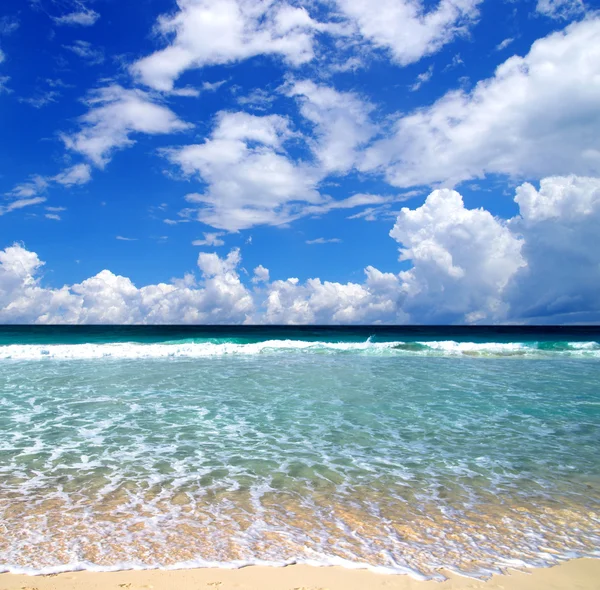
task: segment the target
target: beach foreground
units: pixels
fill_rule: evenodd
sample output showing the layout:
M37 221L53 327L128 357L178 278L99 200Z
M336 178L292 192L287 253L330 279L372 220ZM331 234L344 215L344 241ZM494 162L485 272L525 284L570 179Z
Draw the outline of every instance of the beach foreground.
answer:
M384 575L362 570L354 570L335 567L315 567L299 565L278 568L266 567L248 567L234 570L205 568L201 569L168 571L156 570L108 572L76 572L45 576L31 576L8 574L0 574L0 589L5 590L111 590L119 588L134 590L143 588L157 590L192 589L211 588L221 590L359 590L384 588L388 590L461 590L465 589L542 590L596 590L600 588L600 559L581 558L549 568L537 568L526 571L512 571L505 575L497 575L486 581L469 578L442 571L448 578L445 582L419 581L404 575Z

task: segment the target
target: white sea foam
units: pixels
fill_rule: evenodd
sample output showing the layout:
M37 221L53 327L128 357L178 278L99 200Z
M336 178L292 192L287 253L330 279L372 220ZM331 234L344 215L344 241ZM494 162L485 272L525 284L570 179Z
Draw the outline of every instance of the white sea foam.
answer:
M0 360L22 360L26 361L50 359L57 360L192 358L213 357L232 355L242 356L288 352L323 354L348 353L378 355L443 356L529 356L534 357L558 355L580 357L600 357L600 344L596 342L570 342L554 348L545 348L537 343L503 342L460 342L456 341L386 342L332 342L289 340L268 340L260 342L243 344L226 342L220 343L207 342L157 343L148 344L131 342L125 343L87 344L9 345L0 346Z
M240 569L251 566L280 568L295 565L305 565L313 567L340 567L353 570L366 570L374 573L390 575L406 575L418 581L424 581L434 579L440 581L444 580L444 576L436 575L426 576L416 570L398 565L392 566L375 566L368 563L357 562L333 556L329 557L325 556L319 559L298 559L274 561L257 559L249 560L236 560L221 562L199 559L189 560L167 565L149 565L135 561L117 563L113 565L100 565L86 561L75 561L66 564L36 568L0 563L0 573L7 573L21 575L39 576L81 571L99 572L140 571L157 570L170 571L201 568L216 569Z

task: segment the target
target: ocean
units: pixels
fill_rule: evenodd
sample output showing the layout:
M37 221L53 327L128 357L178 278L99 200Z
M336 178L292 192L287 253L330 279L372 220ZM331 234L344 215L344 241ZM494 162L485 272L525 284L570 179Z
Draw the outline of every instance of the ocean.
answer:
M600 556L600 328L434 327L76 327L0 327L0 570L27 573L137 568L238 567L250 564L283 565L293 563L334 565L441 579L440 568L482 578L510 567L545 566L578 556Z

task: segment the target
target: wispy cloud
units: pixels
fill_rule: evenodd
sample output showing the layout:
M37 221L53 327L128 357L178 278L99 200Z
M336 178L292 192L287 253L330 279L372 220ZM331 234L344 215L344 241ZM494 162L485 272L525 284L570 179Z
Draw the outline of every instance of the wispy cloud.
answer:
M212 246L216 247L223 246L225 243L220 237L224 235L224 232L216 232L212 233L208 232L203 232L204 238L203 240L194 240L191 245L200 246Z
M3 16L5 17L0 18L0 36L7 36L13 33L19 28L20 24L19 20L15 17L7 16Z
M411 91L417 91L422 85L430 80L433 74L434 67L435 66L431 65L426 72L424 72L418 75L416 80L414 84L410 86Z
M80 163L65 170L61 173L53 177L52 180L64 186L80 185L85 184L91 180L91 167L87 164Z
M55 102L60 95L59 91L49 90L50 91L41 92L31 97L21 97L17 100L22 103L28 104L33 107L38 109Z
M35 175L30 178L30 180L16 185L10 192L6 193L7 196L22 199L28 199L38 195L46 190L49 185L47 179L39 175Z
M337 238L332 238L328 239L324 238L321 238L323 237L312 240L308 240L307 239L306 244L313 245L318 244L337 243L341 243L342 241L341 239Z
M11 93L12 91L11 89L6 86L7 82L10 80L10 76L0 76L0 93Z
M504 49L514 42L515 38L506 38L500 43L496 46L496 51L500 51Z
M58 17L51 17L54 23L58 25L75 26L82 26L86 27L94 25L100 17L100 14L93 10L80 5L80 9L68 13Z
M131 238L118 235L117 237L116 235L116 240L123 241L136 241L139 239L135 238Z
M94 48L89 41L77 40L71 45L63 45L64 48L72 52L80 57L90 65L97 65L103 63L105 58L103 50Z
M46 201L46 197L36 197L30 198L19 199L12 202L7 205L0 205L0 216L15 210L21 209L30 206L36 205L42 203Z

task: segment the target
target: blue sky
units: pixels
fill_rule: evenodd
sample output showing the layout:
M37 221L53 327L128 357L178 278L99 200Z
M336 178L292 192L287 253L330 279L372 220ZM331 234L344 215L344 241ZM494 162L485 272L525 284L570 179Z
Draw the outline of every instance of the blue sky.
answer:
M1 322L273 322L280 323L425 322L458 323L598 321L599 261L592 254L600 210L600 17L593 2L576 0L382 0L376 5L359 0L199 0L118 2L114 0L4 0L0 9L0 283Z

